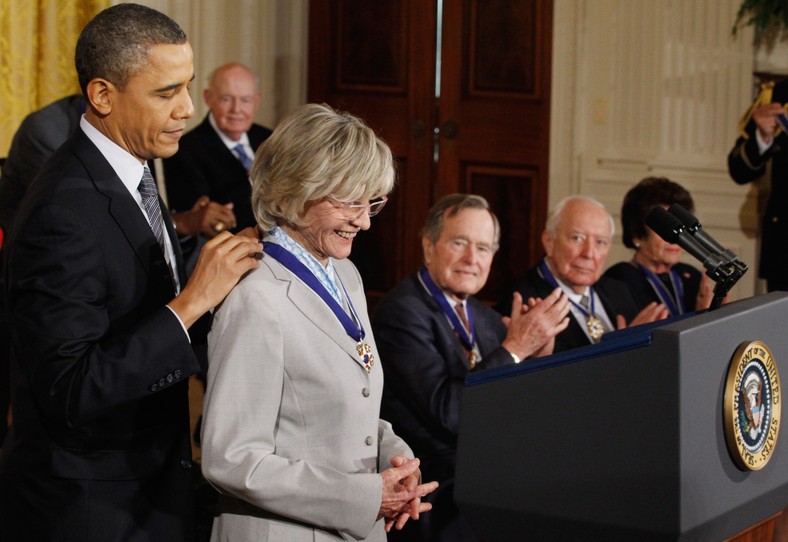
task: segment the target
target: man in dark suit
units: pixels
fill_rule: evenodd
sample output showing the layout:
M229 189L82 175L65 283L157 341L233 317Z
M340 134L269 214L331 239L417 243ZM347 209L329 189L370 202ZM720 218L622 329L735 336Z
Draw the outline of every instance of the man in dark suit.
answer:
M558 286L570 299L572 317L567 328L555 338L554 353L599 342L604 333L630 326L662 319L667 316L667 308L652 302L639 313L626 283L602 275L614 232L613 218L602 204L592 198L583 196L571 196L559 202L549 215L542 236L542 242L546 255L536 267L529 269L497 306L501 313L508 314L513 293L524 299L543 298Z
M785 249L785 240L788 236L788 183L784 182L788 174L788 135L785 124L781 130L778 121L778 116L785 118L786 112L783 104L788 103L788 79L775 84L769 103L755 107L745 129L746 134L739 137L728 156L728 168L730 176L737 184L744 184L760 179L769 172L769 196L761 218L759 276L767 281L767 291L788 290L788 253ZM766 168L771 162L771 168Z
M33 179L48 158L67 138L76 126L85 109L83 97L78 94L62 98L28 115L23 121L14 135L7 159L3 165L0 180L0 236L10 235L12 226L19 204ZM7 430L7 413L9 402L9 370L10 338L5 319L2 290L4 281L2 268L0 268L0 448L4 440ZM3 257L2 244L0 240L0 263Z
M0 459L0 539L7 541L192 541L194 537L193 497L188 422L187 377L200 371L187 330L230 291L242 274L256 267L261 246L256 239L223 233L207 244L189 281L185 281L176 236L146 166L150 160L175 153L186 120L194 113L187 86L193 77L193 53L185 35L175 22L155 10L134 4L120 4L102 11L83 29L76 46L76 66L87 109L74 133L54 154L25 195L8 245L6 295L12 342L13 422Z
M209 86L204 92L204 100L210 111L202 123L183 137L178 152L164 161L165 180L170 208L176 212L190 209L201 201L209 199L225 205L227 212L225 217L217 217L213 225L216 234L226 228L234 231L255 225L250 199L251 193L249 170L254 154L261 143L271 135L271 130L253 122L261 101L257 76L247 67L238 63L230 63L219 67L211 74Z
M516 296L513 305L513 316L506 326L500 315L472 296L485 285L499 238L499 225L486 200L476 195L454 194L442 198L429 211L422 237L425 267L392 289L377 305L372 322L385 376L381 414L409 444L420 459L424 479L440 481L439 489L428 499L433 503L433 511L402 531L389 533L390 540L462 542L477 540L467 523L459 514L452 499L460 402L465 378L469 371L496 367L519 362L528 357L550 353L553 337L567 326L568 301L558 289L539 303L523 306L522 299Z
M80 118L85 111L85 101L80 93L59 99L28 115L23 121L15 133L6 161L3 165L0 183L0 225L6 232L10 232L10 225L20 202L32 180L52 153L64 142L78 124Z

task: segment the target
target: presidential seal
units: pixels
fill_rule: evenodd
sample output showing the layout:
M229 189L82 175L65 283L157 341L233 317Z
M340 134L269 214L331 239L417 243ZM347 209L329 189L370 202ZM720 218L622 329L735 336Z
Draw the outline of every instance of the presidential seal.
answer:
M729 367L724 394L724 428L728 448L734 462L741 470L761 470L772 457L779 435L781 411L781 393L779 376L776 364L768 347L760 341L743 342L735 352Z

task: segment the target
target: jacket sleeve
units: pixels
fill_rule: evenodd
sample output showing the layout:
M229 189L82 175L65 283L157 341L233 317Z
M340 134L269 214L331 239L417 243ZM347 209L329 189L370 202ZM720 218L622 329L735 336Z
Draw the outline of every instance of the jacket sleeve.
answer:
M732 179L738 184L745 184L756 180L764 175L766 169L766 165L772 154L775 147L776 142L761 155L758 146L755 133L755 124L751 121L746 129L750 138L739 137L731 151L729 152L727 160L729 173Z

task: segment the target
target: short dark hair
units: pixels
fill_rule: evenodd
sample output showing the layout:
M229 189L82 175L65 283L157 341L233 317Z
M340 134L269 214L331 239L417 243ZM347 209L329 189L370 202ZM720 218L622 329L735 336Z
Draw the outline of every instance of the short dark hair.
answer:
M442 232L445 218L454 216L464 209L482 209L488 211L493 221L494 227L494 241L493 250L495 251L499 248L500 234L500 228L498 219L491 209L488 202L484 197L473 194L468 194L456 193L445 196L435 203L429 211L427 217L425 225L422 229L421 233L421 237L425 237L433 244L437 242Z
M658 205L663 206L669 206L676 203L684 207L690 212L694 212L694 202L688 191L679 184L663 177L648 177L643 179L628 191L624 198L621 210L622 236L624 245L629 248L635 248L634 238L645 238L647 234L645 219L649 212Z
M95 78L103 78L122 90L130 78L146 66L149 50L156 45L182 44L187 42L187 36L177 23L164 14L149 7L131 3L123 3L108 8L97 14L83 29L76 44L75 61L80 87L85 95L88 83Z

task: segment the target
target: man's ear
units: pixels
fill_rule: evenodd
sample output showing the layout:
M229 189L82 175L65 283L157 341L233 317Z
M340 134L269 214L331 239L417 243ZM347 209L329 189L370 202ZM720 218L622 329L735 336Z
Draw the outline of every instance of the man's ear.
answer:
M109 115L112 109L112 97L116 90L115 86L107 80L100 78L92 79L87 85L86 90L87 99L91 108L101 117Z
M545 253L548 257L552 257L554 246L554 239L553 235L546 228L542 233L541 239Z
M422 239L423 257L425 265L427 265L431 262L434 246L434 244L426 237L428 236L423 236Z

